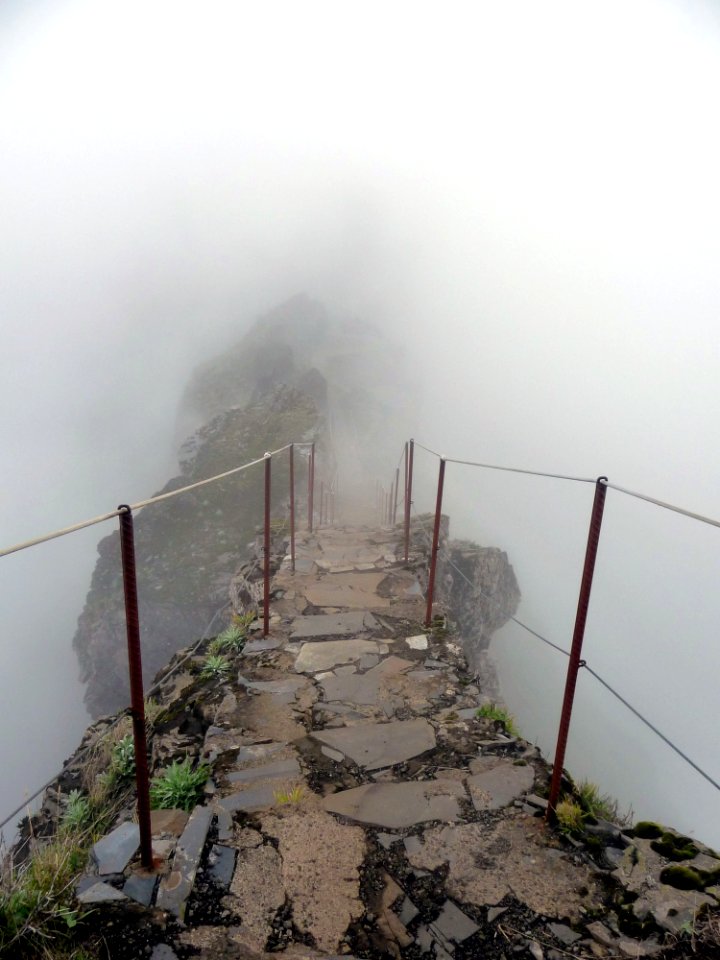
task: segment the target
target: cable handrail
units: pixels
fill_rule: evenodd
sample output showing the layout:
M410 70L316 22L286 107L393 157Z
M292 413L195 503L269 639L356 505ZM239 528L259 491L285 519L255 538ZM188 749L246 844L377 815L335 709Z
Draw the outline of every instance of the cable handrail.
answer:
M679 756L716 789L720 792L720 784L694 761L676 744L615 689L584 660L580 660L580 666L584 668L620 702ZM480 594L485 599L499 606L499 602L479 589L454 562L446 546L442 548L443 559L459 574L466 583ZM514 616L508 618L530 634L566 657L570 656L569 652L524 623ZM415 517L429 546L431 540L427 534L427 526L416 513Z
M634 491L613 483L607 482L607 486L621 493L635 498L640 499L665 509L716 527L720 527L720 520L716 520L706 516L666 502L642 493Z
M163 494L159 494L141 501L129 505L130 510L138 510L145 507L171 498L244 471L263 462L267 456L274 456L283 452L293 446L311 446L311 442L307 441L293 444L287 444L248 463L216 475ZM51 540L56 539L85 528L96 525L119 516L126 511L126 506L98 516L13 545L0 550L0 557L7 556Z
M462 459L445 456L415 440L414 445L446 462L492 470L571 481L582 483L597 483L598 477L586 477L506 466ZM643 500L659 507L716 527L720 528L720 520L715 519L688 509L608 481L606 477L601 477L607 487L631 497Z

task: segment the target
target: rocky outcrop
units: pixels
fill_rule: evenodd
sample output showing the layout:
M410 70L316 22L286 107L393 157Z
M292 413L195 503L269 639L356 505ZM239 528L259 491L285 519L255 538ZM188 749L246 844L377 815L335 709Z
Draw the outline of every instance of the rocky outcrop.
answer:
M242 560L247 559L263 509L263 470L258 468L143 509L136 517L135 533L143 663L146 680L152 677L177 650L202 635L219 608L227 604L230 581ZM181 449L181 473L164 487L161 494L212 476L259 457L268 449L277 449L291 440L315 439L321 435L322 422L314 402L297 389L281 386L244 407L227 410L198 431ZM125 619L118 532L113 533L98 544L99 557L73 643L80 663L82 680L86 683L85 701L92 716L116 711L128 703ZM283 519L287 513L288 467L286 459L277 457L273 472L273 515ZM302 478L302 463L297 463L298 484Z
M496 547L482 547L470 541L451 540L444 544L440 553L438 574L439 596L452 611L469 666L479 672L484 659L483 654L488 648L492 635L516 613L521 597L520 590L513 570L506 553Z

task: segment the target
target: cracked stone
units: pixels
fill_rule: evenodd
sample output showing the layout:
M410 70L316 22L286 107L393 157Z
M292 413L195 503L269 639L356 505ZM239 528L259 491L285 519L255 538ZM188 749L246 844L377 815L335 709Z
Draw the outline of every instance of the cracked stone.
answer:
M462 784L449 780L369 784L330 795L322 802L326 810L360 822L388 828L400 829L431 820L441 820L447 822L457 819L460 815L459 798L466 796Z
M282 779L298 777L301 773L299 764L296 759L288 759L261 766L228 773L227 780L232 783L245 783L263 779Z
M531 765L519 766L505 760L490 770L469 777L467 781L474 808L479 811L500 809L531 789L534 783L535 775L534 769Z
M311 737L343 753L368 771L391 766L412 758L436 747L434 730L426 720L419 718L407 721L395 721L379 724L359 724L354 727L312 732Z
M181 837L178 841L170 874L162 879L156 901L158 908L171 912L181 920L183 919L187 899L191 893L202 852L213 814L210 807L197 806L191 815Z
M97 904L125 901L128 899L125 894L115 888L104 882L97 882L82 892L77 895L78 902L84 905Z

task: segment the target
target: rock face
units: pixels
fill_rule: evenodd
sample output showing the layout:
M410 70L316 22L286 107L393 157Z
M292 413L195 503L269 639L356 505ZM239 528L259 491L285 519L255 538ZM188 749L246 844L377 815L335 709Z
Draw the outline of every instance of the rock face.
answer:
M470 667L477 671L480 665L483 651L487 650L493 633L505 624L517 611L521 595L513 569L503 551L494 547L482 547L469 541L450 540L446 543L440 553L438 576L440 597L452 611L462 640L464 651Z

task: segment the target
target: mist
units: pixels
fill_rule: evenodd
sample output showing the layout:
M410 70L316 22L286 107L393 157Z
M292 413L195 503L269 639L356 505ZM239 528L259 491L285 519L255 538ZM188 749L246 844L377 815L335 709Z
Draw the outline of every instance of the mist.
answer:
M720 132L714 120L720 72L720 21L715 4L699 2L454 4L212 3L127 3L120 14L88 0L5 4L0 15L0 315L2 319L0 545L5 546L149 495L176 470L178 400L194 366L238 338L252 319L299 291L382 328L421 389L422 402L409 418L400 395L387 443L394 450L410 435L447 456L611 480L710 516L720 516L718 427ZM609 679L627 682L622 691L718 779L715 698L718 532L610 492L588 632L587 660ZM0 816L55 772L86 724L70 641L104 528L2 560L1 693L12 723L3 738ZM507 549L524 595L519 617L563 647L569 646L592 489L450 466L446 502L454 533ZM636 807L718 844L716 795L583 677L567 765ZM551 750L561 678L557 663L506 627L494 643L506 697L526 736ZM419 457L417 507L431 508L436 462Z

